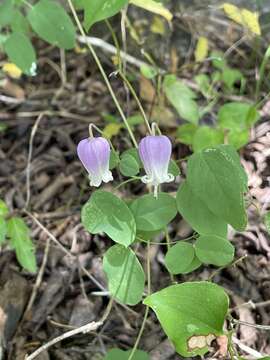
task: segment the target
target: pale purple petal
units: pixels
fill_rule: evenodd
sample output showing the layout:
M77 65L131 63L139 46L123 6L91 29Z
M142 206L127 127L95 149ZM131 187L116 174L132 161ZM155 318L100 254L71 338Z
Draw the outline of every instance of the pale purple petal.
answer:
M171 156L172 146L169 138L163 135L158 136L148 136L142 139L139 145L139 154L144 166L147 176L141 179L142 181L150 183L154 185L160 184L164 182L169 182L173 180L172 175L168 174L168 168Z
M102 181L107 182L113 180L111 172L109 170L110 150L110 146L107 140L101 137L91 138L81 140L78 145L77 150L78 156L81 161L88 172L91 181L90 184L92 186L99 186Z

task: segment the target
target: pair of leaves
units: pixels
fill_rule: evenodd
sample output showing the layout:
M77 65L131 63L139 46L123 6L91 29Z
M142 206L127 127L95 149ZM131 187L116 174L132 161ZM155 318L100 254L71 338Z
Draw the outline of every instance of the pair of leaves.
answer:
M176 216L177 210L175 199L171 196L165 193L159 193L157 199L151 194L140 197L131 203L129 208L123 201L113 194L105 191L98 190L92 194L91 198L84 206L82 210L82 222L87 230L93 234L104 232L113 240L118 243L127 247L135 240L136 233L136 229L140 231L155 231L163 228Z
M145 279L144 272L138 260L132 250L128 247L135 239L136 233L136 229L149 232L162 229L175 217L177 211L175 199L166 193L160 193L156 200L153 195L146 195L137 199L130 204L130 208L118 197L111 193L99 190L93 193L90 199L84 206L82 210L82 221L85 227L89 232L94 234L104 232L113 240L119 244L113 246L106 252L103 262L103 267L108 279L110 293L120 301L130 305L134 305L141 301L144 287Z
M187 274L197 269L202 263L215 265L218 266L224 266L228 264L233 260L234 254L234 248L226 238L215 235L201 235L194 244L192 244L182 241L170 248L165 257L165 263L169 272L173 274Z
M173 75L166 75L163 84L163 88L167 98L170 102L175 108L180 116L184 119L194 124L197 124L200 116L199 111L197 104L195 100L196 99L196 95L189 87L179 80Z

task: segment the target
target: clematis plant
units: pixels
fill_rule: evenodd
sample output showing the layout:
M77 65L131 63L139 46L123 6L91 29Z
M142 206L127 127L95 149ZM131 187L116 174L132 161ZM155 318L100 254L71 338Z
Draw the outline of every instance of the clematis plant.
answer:
M151 266L147 266L146 276L136 252L138 248L138 241L143 246L147 243L147 262L149 263L149 247L155 245L155 235L164 240L167 250L164 261L164 265L172 277L190 273L204 265L223 267L231 263L234 258L234 248L226 236L228 223L239 232L246 227L246 216L244 196L247 186L247 180L236 150L229 145L220 145L195 153L188 159L185 180L178 184L179 167L171 161L172 151L172 143L168 137L160 134L156 135L153 126L151 133L140 140L138 147L125 150L114 165L125 179L114 188L129 186L132 181L141 181L154 187L154 194L141 194L130 199L121 198L113 191L95 190L82 210L82 221L86 230L93 234L103 233L116 243L105 252L103 260L103 269L107 276L109 293L115 300L128 305L135 305L141 302L154 310L165 332L175 346L177 352L183 356L204 355L211 347L212 341L221 335L228 334L224 330L224 322L227 316L229 302L228 297L224 290L211 282L188 282L180 284L174 284L152 294L150 290L150 274ZM108 141L102 137L94 137L90 127L90 137L81 141L78 145L78 155L89 174L91 186L97 187L113 179L109 166L111 153ZM194 230L193 236L183 240L176 235L173 240L175 245L170 245L169 225L176 217L178 213ZM162 183L165 189L172 188L172 193L161 192L159 187ZM145 285L147 277L148 296L145 298ZM176 181L168 187L165 183L170 183ZM161 234L165 231L166 236Z

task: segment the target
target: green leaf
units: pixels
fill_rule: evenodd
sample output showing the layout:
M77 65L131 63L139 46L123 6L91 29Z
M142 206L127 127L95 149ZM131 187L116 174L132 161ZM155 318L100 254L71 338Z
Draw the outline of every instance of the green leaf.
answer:
M223 70L226 65L227 65L226 60L223 53L220 51L213 51L211 54L212 62L213 66L218 69L221 70Z
M188 267L183 271L182 270L182 274L187 274L192 272L197 269L202 265L201 261L197 258L196 253L192 261Z
M108 280L110 293L122 303L130 305L135 305L141 301L144 289L145 275L142 267L136 256L132 250L121 245L115 245L108 249L103 258L103 268Z
M177 130L177 139L180 140L181 143L189 145L192 145L194 136L198 128L198 126L197 125L188 123L189 124L184 124L179 126Z
M4 241L6 237L7 231L7 225L5 220L1 215L0 218L0 243L1 245Z
M154 67L149 65L144 64L140 67L140 71L143 76L148 79L152 79L157 76L158 72L157 71Z
M237 230L244 230L247 222L247 217L244 204L244 199L243 194L245 185L242 173L235 161L236 153L232 156L233 148L228 145L221 145L214 148L210 148L199 153L194 154L188 159L187 181L196 197L199 197L204 204L219 218L233 226Z
M200 74L196 76L195 77L195 81L199 87L199 89L203 95L207 98L208 98L214 95L214 90L212 86L211 85L209 76L205 74Z
M136 226L134 218L131 211L123 201L113 194L109 192L98 190L93 193L89 200L84 206L81 213L83 226L91 233L94 234L104 232L114 241L127 247L135 240Z
M23 15L18 9L14 9L13 14L10 25L13 32L22 32L26 34L28 34L30 30L30 28L29 24L27 20Z
M242 73L238 70L236 69L232 69L228 67L226 67L223 69L222 76L222 80L229 90L232 91L236 82L239 81L244 81L244 77Z
M4 26L9 24L12 18L13 12L13 6L12 1L8 0L5 0L0 6L0 28Z
M165 227L176 215L177 211L175 199L167 193L159 193L157 199L151 194L145 195L136 199L136 200L131 203L130 208L134 216L136 222L137 230L148 231L153 231L161 229Z
M112 349L110 350L109 350L105 357L104 356L103 360L128 360L130 355L131 355L132 350L125 351L118 349ZM143 351L139 350L136 350L132 358L132 360L150 360L149 355Z
M34 5L28 14L28 19L33 29L39 36L41 38L51 44L59 47L65 49L69 49L74 48L75 44L75 28L69 16L66 12L64 8L58 3L54 1L48 0L41 0Z
M25 74L30 75L35 75L36 67L36 56L35 51L29 39L23 34L18 32L10 35L7 39L4 44L4 48L10 60L20 68Z
M30 272L35 273L37 270L36 260L34 252L34 245L29 235L29 229L25 223L22 219L17 217L14 217L7 221L7 234L10 239L10 243L15 250L17 259L21 266Z
M220 145L215 148L217 148L221 151L223 151L225 150L229 157L228 160L230 160L237 171L241 184L242 190L243 192L247 192L248 190L248 178L247 174L244 169L240 161L240 159L239 155L233 146L227 145Z
M246 145L249 141L249 131L248 129L244 129L242 130L230 130L228 134L227 140L230 145L234 146L234 148L238 150L239 149Z
M115 15L116 14L128 3L128 0L113 0L115 1L107 0L91 0L91 2L88 1L90 0L84 0L84 25L87 31L94 23L103 20Z
M194 92L187 86L180 81L176 79L176 77L172 75L166 75L163 85L166 96L170 102L175 108L180 116L184 119L194 124L197 124L199 119L199 110L197 105L194 99L196 96Z
M218 129L212 128L208 126L200 126L194 135L193 140L193 144L192 142L194 152L197 152L205 149L219 144L223 144L224 140L224 135L223 131Z
M219 109L218 116L218 122L221 127L225 129L237 130L239 131L245 129L253 124L258 120L260 116L256 109L254 111L254 107L246 103L235 102L231 102L224 105Z
M144 300L144 304L150 306L155 312L165 332L176 348L177 353L186 357L198 355L203 355L209 350L206 341L213 340L214 337L223 334L223 324L228 310L229 300L225 292L221 287L209 282L186 282L186 283L170 286L149 296ZM199 345L197 340L205 340L205 345L200 341Z
M228 264L233 261L234 255L234 248L232 244L225 238L214 235L202 235L196 240L195 245L195 251L197 256L200 261L206 264L210 264L218 266L223 266Z
M168 169L168 173L172 174L175 177L179 175L180 175L180 171L179 167L175 161L174 160L170 160Z
M227 233L227 226L226 222L218 217L208 208L206 203L202 201L199 197L195 195L187 181L185 181L180 187L177 193L176 199L178 211L183 217L191 226L195 230L200 234L214 234L226 237Z
M110 155L110 159L109 168L111 170L113 169L119 164L120 160L118 152L114 151L111 151Z
M7 125L3 123L0 123L0 133L3 132L7 129ZM1 44L1 41L0 43ZM1 46L0 47L1 49Z
M144 123L144 119L141 114L136 114L127 118L127 121L130 126L134 126L139 125Z
M169 249L165 257L165 264L169 272L173 274L180 274L185 272L187 268L189 268L194 259L195 253L193 245L189 243L183 241L169 248Z
M123 154L121 157L119 168L122 175L127 176L127 177L134 176L138 174L140 170L140 165L135 158L130 154Z
M8 208L6 204L3 200L0 199L0 216L5 217L9 212Z
M264 217L264 223L266 227L266 229L269 235L270 235L270 211L266 213Z

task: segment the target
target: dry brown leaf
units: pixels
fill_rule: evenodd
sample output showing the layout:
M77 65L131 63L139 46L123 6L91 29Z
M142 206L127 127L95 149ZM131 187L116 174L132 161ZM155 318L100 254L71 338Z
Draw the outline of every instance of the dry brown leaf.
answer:
M5 79L2 83L2 89L4 93L13 97L20 100L24 100L25 98L25 93L24 89L17 84L14 83L8 79Z

